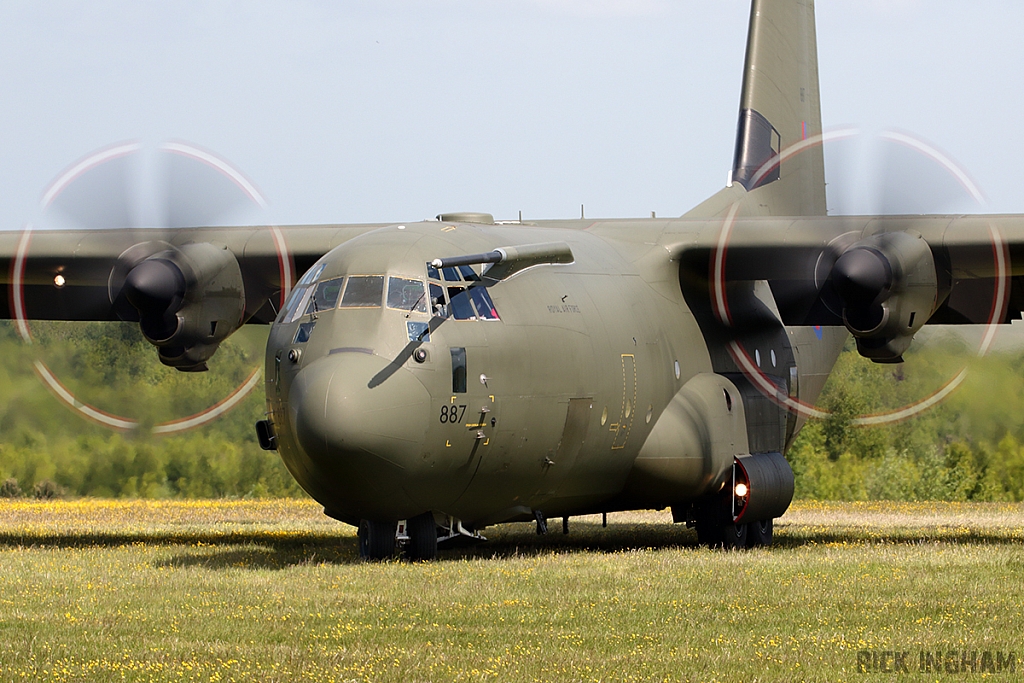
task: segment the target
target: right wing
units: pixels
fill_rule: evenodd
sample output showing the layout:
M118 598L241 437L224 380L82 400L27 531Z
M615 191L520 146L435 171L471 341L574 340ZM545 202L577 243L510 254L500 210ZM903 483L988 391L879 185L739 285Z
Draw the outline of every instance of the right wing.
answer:
M333 247L381 225L270 227L100 230L55 230L0 233L0 282L7 285L9 296L0 303L0 317L18 320L121 321L139 322L144 337L157 348L162 363L186 371L202 371L220 344L244 323L272 323L294 281Z
M244 284L244 322L268 323L273 320L280 305L281 294L318 259L339 244L384 224L274 227L270 226L207 228L107 230L41 230L18 232L0 232L0 283L8 286L9 296L0 302L0 318L16 319L99 321L137 320L130 311L118 310L111 295L112 281L125 276L117 271L124 268L133 248L140 254L165 248L177 248L187 244L208 243L226 247L237 262Z

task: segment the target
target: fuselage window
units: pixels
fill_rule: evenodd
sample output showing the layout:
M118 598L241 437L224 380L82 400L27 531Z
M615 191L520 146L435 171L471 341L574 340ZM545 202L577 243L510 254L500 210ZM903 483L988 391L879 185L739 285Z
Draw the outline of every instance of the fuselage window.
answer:
M421 281L390 276L387 301L387 307L400 310L427 313L427 305L424 286Z
M342 308L359 308L380 307L383 293L384 276L354 276L349 278L340 306Z
M430 341L429 324L425 322L406 321L409 341L429 343Z
M344 278L337 278L320 282L316 286L315 293L311 298L305 313L310 314L332 309L336 306L340 294L344 283Z
M458 271L455 267L447 267L442 269L444 280L450 282L457 282L461 280Z
M295 337L294 342L295 344L308 342L316 323L314 320L309 322L301 323L298 328Z
M452 379L453 393L466 393L467 389L467 361L465 348L451 348L452 368Z

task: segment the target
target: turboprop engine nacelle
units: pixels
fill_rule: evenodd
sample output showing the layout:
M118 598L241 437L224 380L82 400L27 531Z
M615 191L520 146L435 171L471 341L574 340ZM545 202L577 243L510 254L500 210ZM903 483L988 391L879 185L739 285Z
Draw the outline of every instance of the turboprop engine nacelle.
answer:
M842 303L842 315L845 326L856 338L859 353L864 357L883 363L900 362L917 331L928 321L939 305L937 276L933 254L925 240L914 233L898 232L876 235L857 243L845 251L836 262L831 273L832 284Z
M165 244L166 248L151 254L133 264L125 277L122 290L125 298L138 312L140 328L147 341L158 347L160 359L164 364L185 371L202 371L220 343L242 325L245 301L243 281L239 265L233 253L225 247L209 243L193 243L177 247Z

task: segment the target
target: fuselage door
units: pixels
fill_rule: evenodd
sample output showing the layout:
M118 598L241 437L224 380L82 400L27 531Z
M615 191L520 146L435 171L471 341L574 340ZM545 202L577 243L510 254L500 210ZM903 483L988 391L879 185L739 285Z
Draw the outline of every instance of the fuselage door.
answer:
M610 425L609 429L615 434L612 444L612 450L625 448L632 426L636 408L637 392L637 384L636 361L634 354L621 354L623 388L619 419Z

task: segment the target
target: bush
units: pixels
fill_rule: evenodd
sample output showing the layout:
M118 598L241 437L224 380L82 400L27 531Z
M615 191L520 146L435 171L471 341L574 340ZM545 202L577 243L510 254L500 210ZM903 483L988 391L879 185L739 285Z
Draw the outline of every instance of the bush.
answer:
M61 498L66 495L66 490L51 480L47 479L36 483L33 489L33 496L38 500L52 500Z
M11 477L5 480L0 486L0 497L5 498L16 498L21 497L23 493L18 481L16 478Z

